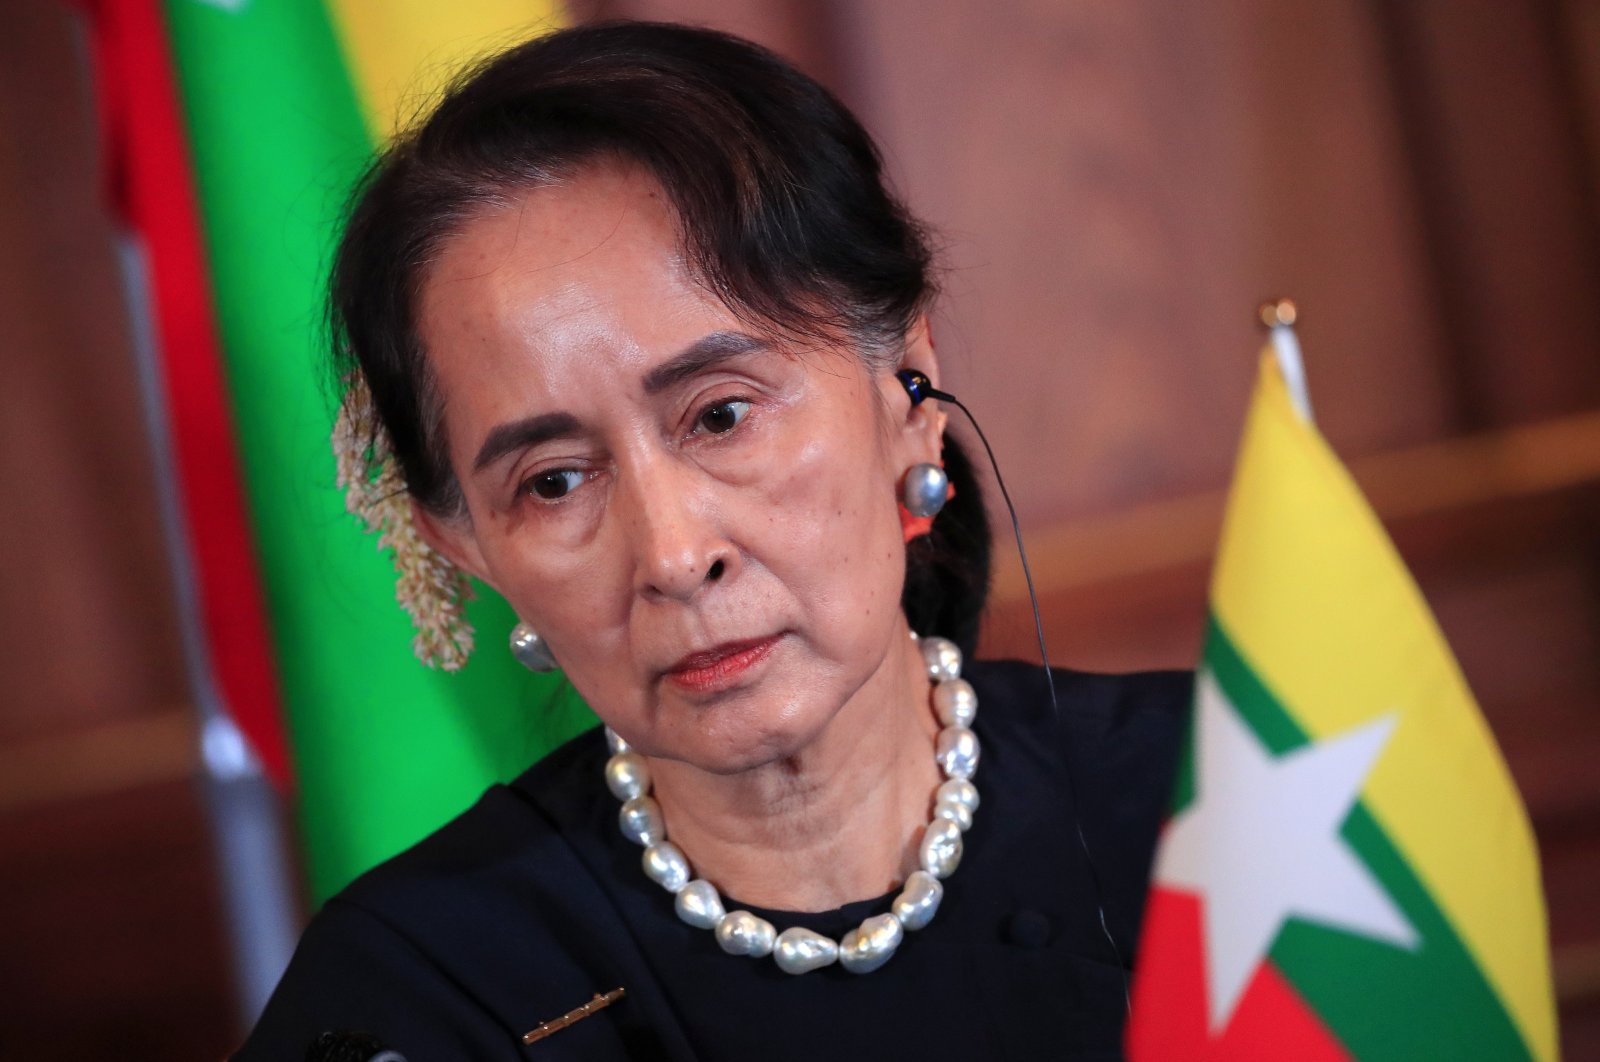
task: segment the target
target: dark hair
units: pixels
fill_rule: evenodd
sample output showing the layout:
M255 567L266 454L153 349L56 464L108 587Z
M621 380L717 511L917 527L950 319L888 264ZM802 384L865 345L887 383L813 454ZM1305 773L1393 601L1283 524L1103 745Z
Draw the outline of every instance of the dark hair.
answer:
M568 29L535 39L493 58L459 80L427 119L384 151L361 181L333 264L329 316L337 377L364 379L411 496L433 512L455 515L463 502L449 462L437 397L415 324L414 305L438 247L484 208L609 159L630 161L651 173L675 207L688 263L695 277L744 320L805 338L848 339L871 365L886 369L899 362L907 330L932 301L931 253L923 230L885 188L878 150L855 118L825 89L763 48L721 33L666 24L608 23ZM958 492L927 538L912 545L904 601L914 629L950 636L970 652L989 581L989 532L978 485L959 446L946 437L946 460Z

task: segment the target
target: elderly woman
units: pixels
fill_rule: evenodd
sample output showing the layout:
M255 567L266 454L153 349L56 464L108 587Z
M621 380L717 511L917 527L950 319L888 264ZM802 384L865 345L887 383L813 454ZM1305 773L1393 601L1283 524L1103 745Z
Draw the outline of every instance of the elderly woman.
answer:
M357 201L336 260L332 309L346 380L370 398L378 424L370 441L398 463L420 533L439 554L505 596L522 620L513 645L532 666L558 665L607 725L569 743L411 850L363 877L318 913L241 1058L365 1057L382 1044L411 1058L1115 1058L1150 856L1189 695L1187 675L1053 676L1027 664L968 664L989 571L982 495L933 398L940 372L925 318L934 292L923 232L884 189L877 152L855 119L822 88L758 47L711 32L648 24L573 29L517 47L476 72L375 166Z

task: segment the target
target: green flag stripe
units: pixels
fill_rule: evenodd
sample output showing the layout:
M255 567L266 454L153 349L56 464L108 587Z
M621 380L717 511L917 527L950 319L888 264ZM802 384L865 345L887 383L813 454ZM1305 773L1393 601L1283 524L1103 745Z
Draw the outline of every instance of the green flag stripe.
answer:
M1251 712L1244 703L1236 702L1259 739L1275 755L1280 755L1306 742L1306 737L1294 721L1280 709L1236 651L1214 615L1208 614L1208 618L1203 658L1231 699L1236 689L1245 690L1247 699L1258 698L1270 707ZM1173 803L1174 814L1186 807L1195 796L1194 759L1194 724L1192 719L1174 788Z
M1362 936L1296 920L1286 923L1269 956L1353 1054L1365 1062L1424 1058L1499 1059L1532 1058L1515 1025L1477 965L1410 866L1363 804L1355 805L1340 832L1415 927L1422 943L1412 952ZM1213 615L1208 625L1204 659L1230 701L1266 746L1279 755L1308 743L1308 736L1262 683Z
M371 156L372 147L329 15L317 0L289 0L228 6L189 0L167 0L166 9L194 159L228 379L294 749L312 891L319 901L364 868L409 844L467 805L488 782L509 777L594 719L569 687L556 678L532 676L515 665L503 645L514 618L499 598L477 601L470 611L482 644L473 663L455 676L427 671L410 657L410 624L394 602L394 574L372 539L360 533L334 488L321 326L323 278L348 190Z
M1183 811L1193 801L1195 793L1195 757L1194 740L1195 721L1192 714L1181 743L1178 773L1174 783L1171 805L1173 817Z

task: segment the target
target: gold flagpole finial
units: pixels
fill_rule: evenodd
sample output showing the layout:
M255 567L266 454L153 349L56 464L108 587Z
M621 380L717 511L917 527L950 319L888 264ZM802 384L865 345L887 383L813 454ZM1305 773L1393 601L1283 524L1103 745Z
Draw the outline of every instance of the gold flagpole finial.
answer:
M1294 328L1298 315L1297 307L1290 298L1281 297L1263 302L1258 309L1258 319L1270 332L1269 346L1274 356L1293 405L1302 420L1308 424L1314 422L1302 355Z
M1275 298L1262 303L1258 309L1258 319L1268 329L1280 326L1293 326L1297 319L1297 309L1295 303L1290 298Z

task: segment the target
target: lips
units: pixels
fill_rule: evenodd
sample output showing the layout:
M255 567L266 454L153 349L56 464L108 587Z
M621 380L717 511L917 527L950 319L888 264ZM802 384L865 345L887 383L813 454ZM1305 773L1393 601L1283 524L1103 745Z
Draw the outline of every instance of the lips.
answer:
M663 674L666 679L685 688L696 691L713 691L731 686L746 672L768 656L780 640L781 635L772 635L761 638L723 643L709 649L687 654Z

